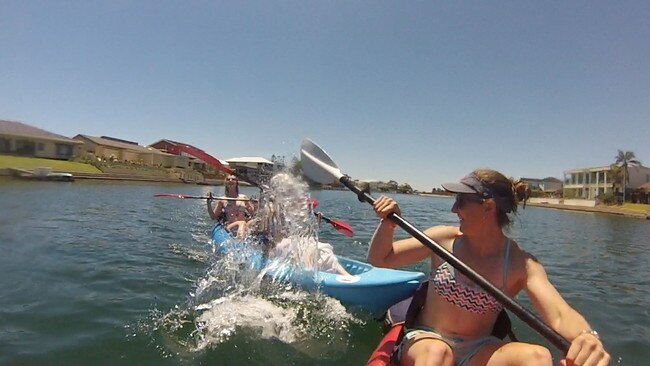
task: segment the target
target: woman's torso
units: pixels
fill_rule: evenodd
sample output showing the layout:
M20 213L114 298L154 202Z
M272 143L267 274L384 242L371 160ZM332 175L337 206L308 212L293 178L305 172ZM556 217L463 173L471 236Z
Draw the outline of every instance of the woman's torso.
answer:
M418 323L435 329L449 336L465 338L474 338L489 335L502 306L496 299L459 272L435 255L431 257L432 263L431 282L428 289L426 302L418 318ZM488 281L511 297L521 290L520 281L522 272L519 257L519 248L513 241L507 240L502 250L488 257L479 257L473 254L467 246L463 247L461 235L456 240L452 239L443 245L459 259Z
M237 221L246 220L248 214L245 202L241 201L226 201L223 207L223 211L225 212L226 218L227 223L229 224ZM244 198L246 197L240 194L238 198Z

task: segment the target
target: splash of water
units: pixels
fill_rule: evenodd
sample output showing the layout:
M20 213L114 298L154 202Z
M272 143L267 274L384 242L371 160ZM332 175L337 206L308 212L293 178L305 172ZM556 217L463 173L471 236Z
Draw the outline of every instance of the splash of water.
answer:
M307 184L298 178L286 173L279 173L272 177L269 183L269 188L263 193L256 220L262 224L262 230L267 232L273 243L274 249L271 254L291 266L296 266L318 271L318 225L312 210L312 205Z
M187 352L194 352L217 346L237 335L262 339L277 339L285 343L292 344L298 349L303 348L313 350L315 344L325 343L330 347L347 347L349 325L363 322L349 314L337 300L315 293L307 293L284 281L267 281L262 279L271 268L255 271L240 254L226 252L218 256L212 252L205 256L188 256L199 261L210 260L210 265L204 276L198 279L187 303L163 315L159 313L154 328L171 333L167 338L175 340L174 345L166 347L175 349L174 353L179 354L178 347ZM307 184L287 174L282 173L273 177L260 198L260 206L254 219L259 225L258 229L266 230L275 241L285 239L285 249L268 254L275 256L274 266L284 265L289 268L300 267L309 267L313 270L318 270L317 223L313 214ZM246 237L244 243L257 246L254 237ZM203 242L204 237L194 236L195 240Z
M197 319L197 326L200 336L195 350L201 350L210 345L222 343L235 333L238 328L245 328L254 330L259 337L265 339L276 338L286 343L293 343L297 337L296 330L293 325L297 315L292 311L275 305L266 299L249 295L241 296L229 295L198 306L197 310L204 311Z

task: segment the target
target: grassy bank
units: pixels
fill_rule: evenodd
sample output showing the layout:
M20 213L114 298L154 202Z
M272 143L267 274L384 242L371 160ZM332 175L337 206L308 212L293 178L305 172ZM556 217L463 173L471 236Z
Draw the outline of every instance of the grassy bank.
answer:
M598 205L594 207L576 206L560 204L538 203L531 203L527 204L530 206L575 211L601 213L612 214L643 219L650 219L650 205L641 204L625 203L625 205L616 205L610 206L602 205Z
M57 160L49 159L0 155L0 169L13 168L31 170L41 167L49 167L54 171L74 173L101 173L101 171L92 165L83 163Z
M650 205L646 204L634 203L627 203L626 201L626 203L621 206L623 207L619 206L624 210L627 210L633 212L645 213L649 213L650 215Z

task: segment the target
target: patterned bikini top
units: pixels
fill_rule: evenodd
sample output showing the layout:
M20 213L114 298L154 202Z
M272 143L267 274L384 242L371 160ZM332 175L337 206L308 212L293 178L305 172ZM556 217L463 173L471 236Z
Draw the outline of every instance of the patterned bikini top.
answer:
M430 279L434 286L436 293L451 303L465 310L478 314L486 314L489 312L497 314L503 309L503 305L481 288L456 277L455 269L447 262L443 262L432 275ZM510 239L507 239L506 248L503 264L503 281L502 290L506 285L510 245ZM460 238L452 244L452 255L456 248L456 243L460 244L461 240Z

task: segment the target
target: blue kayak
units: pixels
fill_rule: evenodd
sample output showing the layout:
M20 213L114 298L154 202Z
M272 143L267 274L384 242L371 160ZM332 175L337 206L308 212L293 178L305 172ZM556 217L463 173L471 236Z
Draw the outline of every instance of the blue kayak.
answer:
M411 296L425 276L422 272L408 271L374 267L369 264L337 255L338 262L350 275L343 275L329 272L308 270L290 264L280 259L267 259L261 250L235 239L220 225L216 225L212 231L212 238L214 243L222 253L227 253L249 264L252 270L265 271L264 276L274 281L289 282L309 291L319 290L323 293L337 299L348 307L369 312L376 317L382 316L392 305Z

